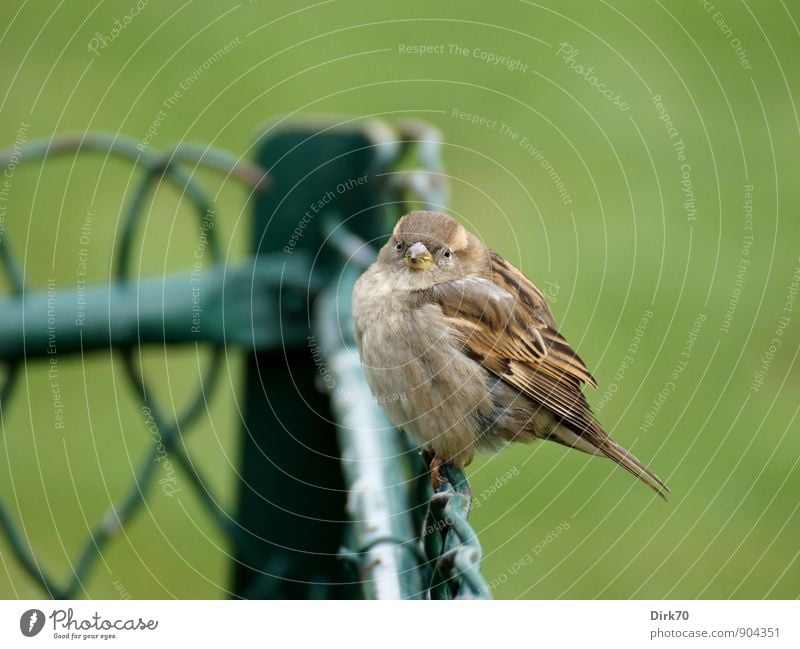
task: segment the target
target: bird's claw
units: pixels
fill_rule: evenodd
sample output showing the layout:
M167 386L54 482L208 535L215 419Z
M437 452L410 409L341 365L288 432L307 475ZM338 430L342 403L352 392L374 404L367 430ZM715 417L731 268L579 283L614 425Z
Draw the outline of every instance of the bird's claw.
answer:
M441 467L445 464L445 460L444 460L434 453L430 463L430 467L431 483L434 493L438 492L442 485L444 479L441 473Z

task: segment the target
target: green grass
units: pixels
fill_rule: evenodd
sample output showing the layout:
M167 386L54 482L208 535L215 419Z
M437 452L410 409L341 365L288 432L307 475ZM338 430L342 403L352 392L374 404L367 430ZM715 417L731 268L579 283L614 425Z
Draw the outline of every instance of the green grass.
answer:
M678 3L671 11L651 2L465 3L457 9L412 0L394 9L367 2L330 2L294 15L297 2L189 3L182 9L152 2L105 48L92 55L86 48L95 31L107 35L136 2L104 2L87 17L78 2L53 7L40 0L2 5L0 141L12 145L23 122L29 138L101 129L144 138L167 98L226 42L237 44L196 79L160 121L152 148L190 139L246 153L258 124L280 114L323 114L424 118L443 130L454 213L543 287L558 285L552 306L562 330L593 370L601 389L588 397L595 405L612 382L617 390L599 413L605 427L667 481L674 495L665 504L612 464L547 444L516 447L477 461L469 471L475 493L484 492L509 469L518 473L484 500L472 515L486 554L483 570L498 597L565 598L795 598L800 577L797 553L800 438L797 421L799 314L796 306L760 391L750 387L778 326L799 256L798 189L800 13L787 3L717 3L751 63L745 71L727 37L700 3ZM30 363L2 420L0 487L46 566L63 579L92 522L126 486L149 441L138 406L124 381L119 358L92 355L58 364L68 425L55 431L45 365ZM122 203L136 186L126 165L97 158L73 166L72 158L16 170L3 226L32 286L74 283L80 229L88 210L95 215L88 265L91 280L107 278ZM84 597L118 597L117 582L133 597L221 597L228 585L228 549L197 501L187 496L183 506L155 492L139 515L111 545L85 587ZM229 506L234 498L241 359L234 357L207 414L187 438L191 452ZM191 257L192 213L168 190L156 197L135 251L144 274L186 267ZM197 374L193 351L148 351L147 364L166 399L186 397ZM233 259L245 248L249 220L242 190L203 175L219 192L221 235ZM697 212L690 222L681 191L681 164L651 98L659 93L686 148ZM0 597L40 597L0 539ZM594 67L594 76L630 104L626 112L613 105L556 53L561 42L579 50L572 64ZM688 364L651 426L642 431L645 414L681 359ZM753 234L748 266L729 328L722 330L747 234ZM614 379L645 310L654 313L625 376ZM567 206L550 175L519 141L530 140L559 176L571 200ZM475 48L521 61L528 69L512 71L472 56ZM418 56L399 54L399 44L444 44L447 54ZM453 108L499 122L493 129L454 118ZM706 316L688 360L680 354L700 313ZM744 230L744 186L753 185L752 231ZM467 56L449 54L451 44L466 48Z

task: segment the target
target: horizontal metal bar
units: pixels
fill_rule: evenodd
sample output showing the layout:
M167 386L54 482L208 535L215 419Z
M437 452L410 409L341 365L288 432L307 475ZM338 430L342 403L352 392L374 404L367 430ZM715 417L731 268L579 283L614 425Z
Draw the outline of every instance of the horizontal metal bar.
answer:
M296 311L299 318L305 317L306 293L314 288L308 285L310 262L306 255L299 252L293 255L265 255L232 265L219 265L162 277L146 277L137 281L102 284L77 283L67 286L51 283L43 290L0 298L0 359L12 359L37 357L107 348L112 345L207 343L259 350L305 344L307 332L280 328L279 310Z

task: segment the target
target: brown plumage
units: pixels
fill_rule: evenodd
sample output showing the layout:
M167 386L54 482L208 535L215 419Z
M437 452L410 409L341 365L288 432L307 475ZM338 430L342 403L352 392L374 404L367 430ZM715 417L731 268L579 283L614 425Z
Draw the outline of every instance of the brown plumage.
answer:
M404 428L420 445L433 451L439 460L468 465L476 447L495 447L505 442L547 439L613 460L662 495L669 491L662 481L605 433L594 417L581 389L585 382L595 388L597 383L581 359L559 333L544 295L523 274L448 216L432 212L412 212L399 221L389 242L382 248L377 262L361 276L354 289L353 306L357 338L368 382L395 425Z

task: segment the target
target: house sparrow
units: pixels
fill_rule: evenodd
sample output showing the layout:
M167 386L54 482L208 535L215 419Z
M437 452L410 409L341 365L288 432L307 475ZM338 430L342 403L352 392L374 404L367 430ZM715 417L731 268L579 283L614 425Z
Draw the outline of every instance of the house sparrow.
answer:
M544 295L522 273L450 217L436 212L414 211L401 218L376 261L355 283L352 301L356 338L369 387L395 426L402 428L420 445L434 454L430 465L435 488L441 479L437 469L448 460L461 469L472 461L476 449L492 449L512 441L550 440L595 455L609 457L663 496L670 491L659 478L606 434L594 417L581 389L585 382L596 388L595 379L558 331Z

